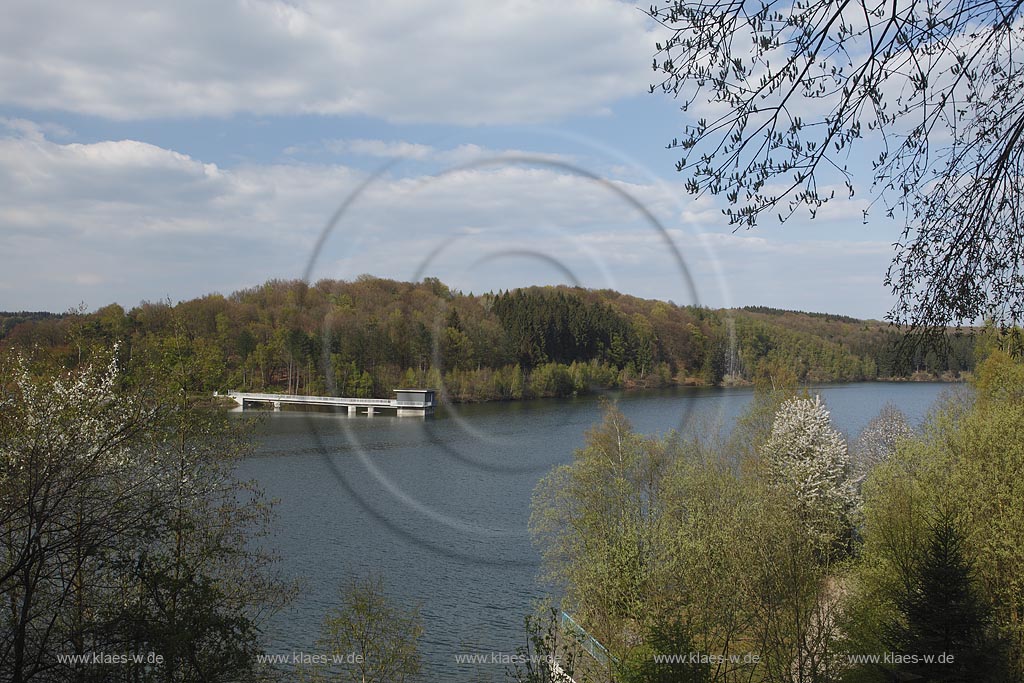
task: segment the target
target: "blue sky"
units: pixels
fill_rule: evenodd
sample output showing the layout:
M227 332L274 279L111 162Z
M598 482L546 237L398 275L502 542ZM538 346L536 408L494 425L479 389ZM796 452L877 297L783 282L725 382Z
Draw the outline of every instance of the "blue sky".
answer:
M660 34L634 5L607 0L476 2L187 1L146 6L132 2L15 2L6 3L0 48L0 310L66 310L83 302L90 310L115 301L128 308L144 300L181 300L215 291L226 293L274 278L354 278L364 273L404 280L433 275L466 292L563 282L685 303L770 306L881 318L892 303L882 280L900 227L880 215L862 225L863 196L830 203L813 221L802 212L783 225L771 219L754 230L732 232L713 198L688 198L674 166L677 154L664 148L688 121L675 102L648 89L653 44ZM313 249L329 220L347 198L352 200L319 249Z

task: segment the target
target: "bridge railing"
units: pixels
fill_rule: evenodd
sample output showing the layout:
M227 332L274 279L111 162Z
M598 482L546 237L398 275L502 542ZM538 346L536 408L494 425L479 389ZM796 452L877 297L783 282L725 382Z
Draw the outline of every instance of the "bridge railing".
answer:
M582 648L596 660L601 666L606 666L610 660L614 661L614 659L603 645L593 637L566 612L562 610L561 617L561 626L562 630L576 639Z
M238 400L292 403L300 403L328 405L332 404L341 405L396 407L396 400L390 399L355 398L293 395L229 391L227 395L232 398Z

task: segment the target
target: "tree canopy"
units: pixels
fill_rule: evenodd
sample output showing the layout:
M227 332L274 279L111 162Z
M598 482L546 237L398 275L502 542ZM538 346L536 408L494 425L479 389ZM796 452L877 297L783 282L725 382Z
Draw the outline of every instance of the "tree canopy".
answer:
M1024 400L1024 362L996 348L981 362L972 393L949 393L915 431L889 406L854 441L872 460L859 472L848 467L846 439L833 428L828 410L816 397L800 396L793 387L761 387L729 437L713 426L649 437L637 433L613 405L568 462L555 468L534 490L530 525L550 578L562 596L561 607L606 648L616 681L694 681L726 683L790 683L902 681L1024 681L1024 589L1019 568L1024 560ZM859 489L849 477L862 474Z
M231 389L367 397L390 397L392 389L404 385L443 388L446 401L502 400L579 394L609 388L653 388L682 384L737 384L787 373L804 382L855 381L891 378L956 377L974 366L972 338L951 336L947 350L899 353L899 334L883 322L765 308L717 310L638 298L612 291L562 287L537 287L476 295L454 292L435 279L413 284L363 276L355 281L273 281L226 296L212 295L175 304L146 302L128 311L113 303L94 312L29 318L27 314L0 314L0 348L45 352L60 366L74 367L91 343L107 347L120 341L129 357L137 344L162 342L181 333L190 339L200 380L196 391Z
M84 361L68 370L44 354L0 353L0 605L0 679L5 681L148 682L268 681L273 673L257 660L263 623L289 598L292 588L275 573L273 556L258 545L272 510L256 485L235 478L235 460L246 452L247 425L204 403L190 400L203 360L199 349L182 335L126 346L83 348ZM143 659L120 660L120 653L152 653Z
M731 225L751 227L765 214L787 218L803 205L813 214L838 192L853 197L860 164L870 174L873 196L869 205L902 222L903 232L886 279L896 298L889 320L921 330L990 318L1008 326L1020 322L1024 313L1024 214L1020 195L1024 144L1024 71L1021 61L1021 2L973 0L886 2L879 0L817 0L737 2L730 0L672 0L647 12L668 30L668 38L657 44L653 66L657 81L652 87L679 99L696 118L668 147L683 151L676 169L689 175L686 188L693 194L725 195Z

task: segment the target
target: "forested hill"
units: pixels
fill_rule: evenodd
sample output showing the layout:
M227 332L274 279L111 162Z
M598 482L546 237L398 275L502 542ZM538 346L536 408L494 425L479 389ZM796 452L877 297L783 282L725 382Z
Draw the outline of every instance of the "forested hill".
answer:
M58 318L62 317L61 315L48 312L8 312L0 311L0 339L2 339L12 330L23 323Z
M794 374L800 382L837 382L899 378L954 378L973 367L973 339L952 336L949 352L902 355L897 351L898 333L884 323L830 315L757 308L714 310L641 299L612 291L556 287L536 287L478 295L455 292L436 279L407 283L364 276L352 282L324 280L311 286L299 281L274 281L226 296L213 295L177 304L145 303L127 312L115 303L90 314L0 314L0 346L44 349L71 365L85 342L111 344L121 339L123 349L183 334L204 364L205 390L236 389L385 397L398 385L444 387L453 400L493 400L568 395L595 389L743 383L782 372Z

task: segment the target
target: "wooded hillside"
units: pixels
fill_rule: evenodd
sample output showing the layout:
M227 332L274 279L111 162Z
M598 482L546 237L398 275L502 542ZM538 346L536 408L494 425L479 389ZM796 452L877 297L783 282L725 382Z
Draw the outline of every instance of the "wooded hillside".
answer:
M145 302L127 312L115 303L91 313L48 314L0 313L0 345L41 350L70 366L89 343L122 341L122 353L131 353L133 342L161 340L178 328L187 334L203 364L207 388L386 397L399 385L444 387L451 401L498 400L540 396L563 396L598 389L746 383L766 374L791 373L801 382L832 382L927 377L952 379L973 368L973 338L951 334L947 351L899 353L899 332L886 324L835 315L787 311L758 307L727 311L685 306L634 297L612 291L557 287L536 287L478 295L455 292L435 278L412 284L363 276L353 282L325 280L312 284L276 280L226 296L216 294L175 304Z

